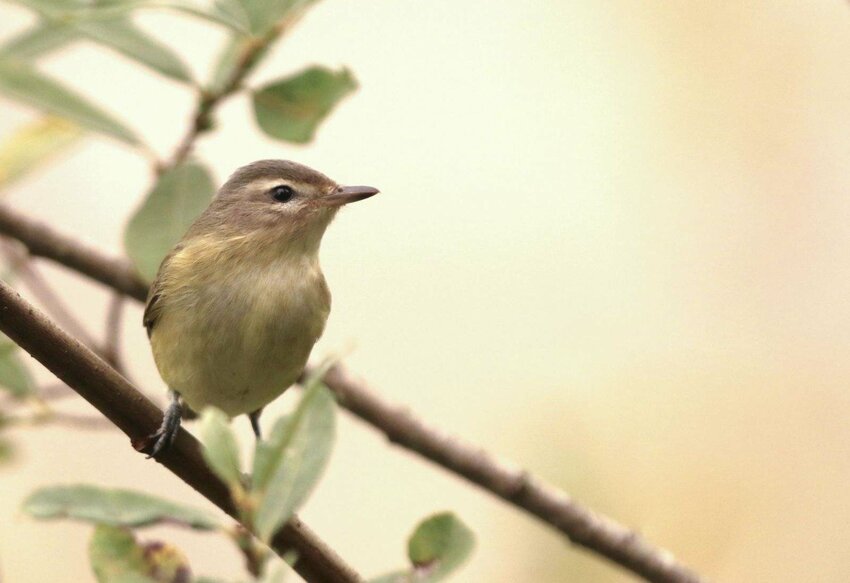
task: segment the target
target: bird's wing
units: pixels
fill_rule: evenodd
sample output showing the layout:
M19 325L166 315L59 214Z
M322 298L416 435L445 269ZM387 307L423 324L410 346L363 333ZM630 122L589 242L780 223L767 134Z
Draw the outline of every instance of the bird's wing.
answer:
M156 287L152 286L151 291L148 297L143 316L143 324L146 328L148 337L150 338L155 324L159 315L158 302L160 294L156 292Z
M161 294L159 291L159 278L157 278L151 286L145 307L143 318L143 324L146 328L148 337L150 337L161 310L159 305L159 301Z
M156 277L150 287L143 315L143 324L147 331L149 339L162 310L162 305L160 301L162 294L162 284L163 276L168 264L177 251L183 247L182 243L173 249L163 260L160 266Z

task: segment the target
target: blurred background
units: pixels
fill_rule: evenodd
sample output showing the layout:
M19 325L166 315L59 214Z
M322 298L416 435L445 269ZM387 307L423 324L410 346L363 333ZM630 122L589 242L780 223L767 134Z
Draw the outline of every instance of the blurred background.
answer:
M334 312L315 355L353 348L347 363L386 397L540 475L598 511L636 528L715 581L845 581L850 575L850 216L850 5L838 0L644 3L546 0L500 1L325 0L313 9L254 76L255 85L314 62L350 66L362 87L333 113L309 147L282 146L259 133L244 97L232 98L220 111L220 130L197 145L221 179L238 166L262 157L291 158L316 167L342 182L375 184L383 194L343 212L325 238L322 263L334 294ZM478 534L478 548L457 581L622 582L633 578L565 542L539 523L386 442L375 431L343 413L331 468L301 515L365 576L404 565L405 541L418 518L437 510L454 509ZM17 460L0 468L0 562L8 582L93 581L85 551L91 526L33 521L18 511L22 499L37 486L70 481L139 488L203 507L205 501L158 465L130 453L123 434L46 427L16 432ZM8 194L15 207L112 251L121 251L122 225L150 185L146 160L114 142L94 137ZM42 69L95 99L130 123L161 153L174 148L194 103L190 91L96 47L80 44L47 58ZM172 14L144 12L137 22L182 52L202 79L224 36L221 30ZM185 549L197 573L237 577L241 558L222 540L169 529L153 531ZM109 292L63 269L43 267L94 334L101 334ZM127 309L124 330L125 359L136 378L155 395L164 390L150 355L137 303ZM28 11L0 5L0 37L7 38L33 21ZM0 110L0 135L6 135L34 113L3 100ZM247 420L236 421L245 448L252 442ZM271 408L271 418L295 401L287 395ZM51 376L33 364L40 380Z

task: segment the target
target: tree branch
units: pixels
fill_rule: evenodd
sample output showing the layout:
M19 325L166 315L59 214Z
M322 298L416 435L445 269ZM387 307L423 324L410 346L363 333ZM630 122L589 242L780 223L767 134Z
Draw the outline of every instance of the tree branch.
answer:
M89 348L95 349L96 342L82 324L70 313L62 299L56 294L33 263L31 255L15 241L6 238L2 243L3 252L14 269L15 274L19 277L45 309L51 314L58 324Z
M158 428L163 412L104 361L54 324L42 313L24 300L9 286L0 281L0 329L91 404L135 442L154 432ZM308 581L322 583L358 582L360 578L341 558L298 519L294 518L273 538L272 547L280 555L294 549L298 556L294 569ZM232 502L228 489L204 463L197 440L182 428L173 446L157 460L173 473L231 516L238 520L238 513Z
M335 365L325 374L324 381L337 397L341 406L383 432L391 442L414 452L428 460L459 475L505 501L522 509L558 530L572 542L595 552L651 581L661 583L699 583L700 577L679 563L671 553L653 546L637 533L581 505L559 489L536 478L527 472L499 461L486 451L445 433L417 418L406 408L386 403L361 379L357 378L340 365Z
M704 579L677 561L671 553L651 544L637 533L606 517L597 514L576 502L564 492L523 472L498 461L485 451L443 433L419 420L405 409L386 403L362 382L338 366L329 371L325 378L326 383L339 399L340 405L386 434L390 440L463 477L507 502L527 512L566 535L569 540L604 557L654 583L702 583ZM51 251L49 244L39 239L37 229L25 227L35 222L0 203L0 232L12 236L19 231L28 237L18 237L28 248L32 244L41 251L40 255L62 262L63 254ZM118 265L119 274L133 269L126 261L101 257L96 250L82 249L78 253L87 259L80 264L103 264L110 260ZM76 247L73 239L53 231L50 240L62 249ZM146 291L135 285L130 296L143 302L146 297ZM108 277L95 278L105 283ZM7 223L13 223L14 229L7 228Z
M133 266L123 258L116 256L109 256L94 248L58 232L46 223L25 217L11 209L8 205L0 204L0 233L19 240L28 248L30 255L47 258L86 275L91 278L143 302L146 298L148 285L141 278Z

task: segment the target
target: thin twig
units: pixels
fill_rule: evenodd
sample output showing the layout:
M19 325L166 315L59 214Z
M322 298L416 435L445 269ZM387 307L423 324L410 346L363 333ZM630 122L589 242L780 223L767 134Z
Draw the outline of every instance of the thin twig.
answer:
M125 296L119 292L115 292L112 296L109 306L107 314L103 346L99 352L104 359L112 366L126 377L127 375L121 360L120 348L122 319L125 302Z
M32 256L16 242L5 238L2 242L2 251L12 266L16 274L43 306L67 332L78 339L89 348L94 348L96 344L93 338L80 322L71 314L64 302L53 290L32 260Z
M5 283L0 282L0 329L96 408L135 443L158 429L162 414L155 405L97 355L67 334ZM272 542L272 548L281 556L293 549L299 554L294 568L309 582L343 583L360 581L359 576L329 547L296 518L278 532ZM198 441L182 428L173 446L157 461L238 521L238 512L232 501L227 487L209 468L203 460Z
M147 293L148 285L138 274L135 268L123 257L109 256L94 248L60 233L46 223L24 217L6 204L0 203L0 233L21 241L33 256L47 258L86 275L91 278L134 298L144 301Z
M655 583L696 583L704 580L676 560L670 552L651 544L635 532L606 517L597 514L571 499L566 493L527 474L498 461L486 452L448 436L414 417L409 411L386 403L359 381L337 368L327 379L328 385L337 392L342 406L382 431L396 443L426 457L446 469L464 477L504 500L528 512L543 522L559 530L576 543ZM63 250L74 247L76 242L70 237L53 232L48 243L38 238L37 230L26 227L34 222L0 203L0 234L24 233L27 238L18 237L24 244L38 248L43 256L59 260L67 255L52 251L51 243L58 243ZM79 265L101 265L109 260L93 249L77 249L73 255ZM145 301L146 290L135 287L128 295L140 301ZM119 273L126 272L130 264L116 259ZM102 282L110 279L98 270L94 270ZM82 273L93 276L81 268Z
M247 37L242 40L234 67L227 78L217 89L199 89L196 106L189 125L168 161L154 165L155 174L160 174L184 162L191 153L198 138L213 128L213 112L225 100L241 89L243 82L273 43L299 18L300 14L293 14L278 23L267 33L261 37Z

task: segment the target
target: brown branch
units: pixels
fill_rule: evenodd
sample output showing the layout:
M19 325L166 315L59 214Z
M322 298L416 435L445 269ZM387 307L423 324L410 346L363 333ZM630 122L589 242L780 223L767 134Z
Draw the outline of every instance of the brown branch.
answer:
M148 284L142 280L133 266L122 257L107 255L96 249L58 232L45 223L25 217L14 211L8 205L0 204L0 233L19 240L28 248L30 255L47 258L79 272L105 285L142 301L146 298Z
M54 324L42 313L24 300L10 286L0 282L0 329L96 408L134 442L152 434L158 427L163 414L155 405L105 362ZM295 518L275 535L271 545L280 556L290 550L296 550L298 558L294 568L308 581L335 583L360 581L359 577L342 559L299 520ZM173 446L157 460L173 473L231 516L238 519L238 513L230 497L227 486L212 473L203 460L197 440L181 429Z
M448 436L414 417L408 410L386 403L361 381L354 378L340 367L335 367L326 375L326 382L339 398L340 405L386 434L390 440L465 478L509 503L522 509L561 532L576 544L587 548L654 583L695 583L706 581L677 561L668 551L652 545L637 533L608 518L595 513L576 502L564 492L504 463L498 461L485 451ZM0 233L14 236L13 232L24 232L29 238L20 240L27 246L33 244L42 251L42 255L61 262L62 254L50 251L50 244L56 243L62 249L74 248L76 244L72 238L53 232L47 242L38 239L37 230L26 227L35 222L0 203L0 228ZM97 250L81 249L76 253L86 257L84 264L101 264L113 260L121 274L131 269L128 262L101 257ZM142 302L146 296L146 290L135 286L130 296ZM17 226L13 231L5 226L10 222Z
M43 306L63 328L89 348L94 348L96 344L93 338L80 322L72 315L61 298L53 290L33 263L31 255L15 241L7 239L2 241L3 252L12 266L15 273Z
M637 533L579 504L565 493L522 470L498 460L484 450L445 433L417 418L406 408L386 403L368 387L362 379L357 378L340 365L335 365L325 374L324 381L337 397L341 406L383 432L391 442L407 449L463 477L505 501L522 509L558 530L574 543L597 553L653 582L664 583L697 583L703 579L682 565L668 552L652 545Z

